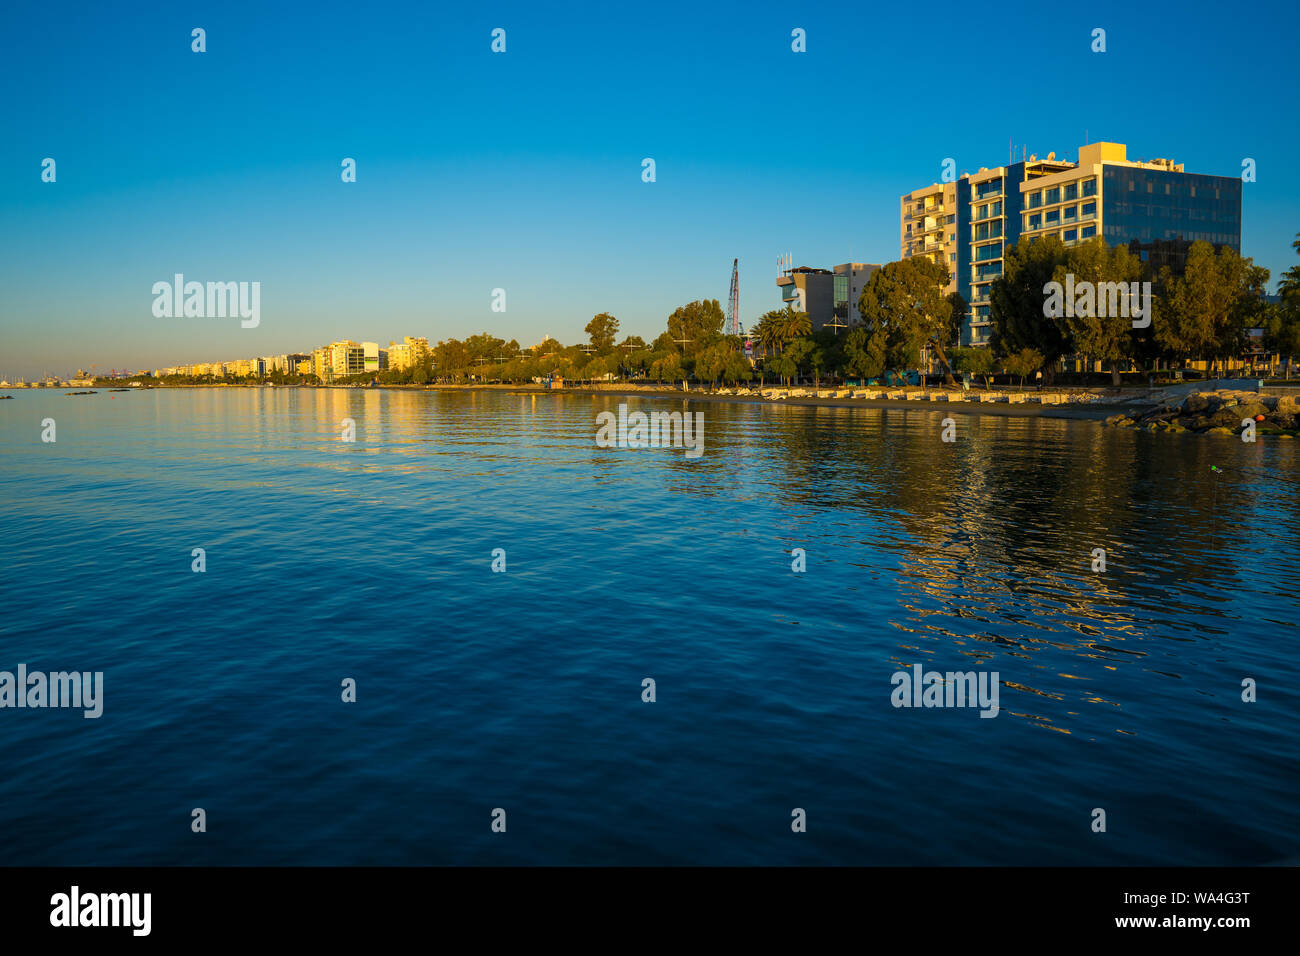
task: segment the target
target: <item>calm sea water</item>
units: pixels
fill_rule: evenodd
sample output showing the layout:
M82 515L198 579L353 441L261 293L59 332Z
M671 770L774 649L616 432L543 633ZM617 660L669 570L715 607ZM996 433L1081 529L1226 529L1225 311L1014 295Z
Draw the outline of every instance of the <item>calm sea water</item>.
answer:
M691 404L706 415L705 453L595 448L595 412L617 407L615 396L210 389L68 396L24 391L0 405L0 669L103 671L104 714L94 721L73 710L0 709L0 864L1222 864L1279 862L1300 857L1297 555L1300 511L1296 442L1243 442L1104 429L1091 422L957 416L958 442L939 441L941 412ZM929 669L998 671L1001 711L893 708L891 674L917 662ZM632 399L634 408L684 408L680 400ZM57 419L57 443L40 442L42 418ZM191 833L192 808L206 809L208 833ZM355 444L338 440L343 417L357 421ZM1241 701L1242 679L1258 681L1258 702ZM505 548L508 571L491 573L492 549ZM807 833L791 832L792 809L807 811ZM357 680L357 703L340 701L344 678ZM206 549L206 573L191 572L192 548ZM1093 808L1107 811L1107 833L1091 832ZM507 810L507 833L489 830L496 807ZM793 548L806 549L806 573L791 571ZM1090 570L1096 547L1108 550L1107 571ZM657 681L655 703L641 701L644 677Z

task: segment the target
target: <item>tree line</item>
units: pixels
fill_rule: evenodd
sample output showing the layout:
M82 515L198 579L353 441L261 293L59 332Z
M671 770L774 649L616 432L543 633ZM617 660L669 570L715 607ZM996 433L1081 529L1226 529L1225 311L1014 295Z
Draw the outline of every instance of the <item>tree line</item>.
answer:
M812 330L808 314L789 307L764 313L748 337L724 334L724 311L718 299L695 300L672 311L662 332L649 343L635 334L619 339L620 321L610 313L596 314L586 326L587 341L566 345L549 337L531 348L485 333L437 342L407 366L335 379L345 383L413 384L526 383L560 377L572 381L597 383L616 379L675 383L693 380L707 385L859 379L864 381L919 368L928 353L951 385L954 371L987 377L998 371L1022 378L1042 370L1050 378L1068 355L1109 366L1115 379L1126 366L1153 371L1200 359L1226 369L1252 348L1247 329L1262 329L1265 350L1291 357L1300 356L1300 265L1290 267L1281 279L1276 303L1264 299L1270 272L1230 249L1199 241L1190 246L1183 272L1151 268L1122 245L1111 247L1097 237L1070 247L1051 237L1007 248L1002 273L990 286L990 344L972 349L953 346L969 306L958 293L943 294L951 276L944 264L920 257L888 263L871 275L857 303L861 320L846 330ZM1129 315L1104 309L1072 310L1047 315L1045 285L1067 279L1097 284L1151 282L1151 325L1136 330ZM316 382L315 376L276 373L266 378L277 383ZM744 354L747 339L754 344L753 358ZM1300 255L1300 236L1291 245Z

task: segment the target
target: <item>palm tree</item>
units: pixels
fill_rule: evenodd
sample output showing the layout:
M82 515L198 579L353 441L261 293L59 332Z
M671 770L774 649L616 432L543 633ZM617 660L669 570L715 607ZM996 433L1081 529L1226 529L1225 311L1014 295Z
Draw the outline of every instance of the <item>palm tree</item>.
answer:
M1278 286L1278 294L1283 297L1288 297L1300 291L1300 266L1293 266L1284 272ZM1292 244L1297 253L1300 254L1300 233L1297 233L1297 237Z
M763 347L765 355L770 355L775 353L784 340L783 331L784 312L780 310L773 310L763 315L754 329L754 333Z
M781 317L782 338L783 342L811 334L811 322L806 312L796 312L791 306L787 306Z

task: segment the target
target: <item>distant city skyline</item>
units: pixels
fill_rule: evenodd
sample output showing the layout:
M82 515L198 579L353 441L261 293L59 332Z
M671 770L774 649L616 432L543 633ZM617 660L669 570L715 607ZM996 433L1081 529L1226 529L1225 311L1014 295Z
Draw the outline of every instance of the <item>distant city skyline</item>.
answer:
M740 257L740 320L748 327L782 300L774 283L779 255L811 267L898 259L899 195L940 178L950 157L958 175L1029 153L1073 159L1083 142L1127 142L1130 158L1169 157L1199 172L1239 177L1244 159L1255 160L1258 180L1242 187L1242 253L1270 270L1270 288L1296 260L1290 244L1300 225L1291 161L1299 144L1292 74L1300 15L1289 3L1256 4L1244 17L1198 2L1172 9L1101 3L1082 11L1014 4L994 17L915 19L911 8L663 5L555 13L513 3L484 12L399 5L385 18L301 4L268 13L252 3L150 11L85 8L71 21L34 6L4 11L7 132L0 157L0 375L26 378L106 367L141 369L281 353L342 339L459 338L482 331L532 344L547 334L571 344L596 312L613 312L624 334L658 335L674 307L698 298L726 300L733 258ZM156 318L151 287L179 272L199 282L260 282L261 322L243 329L238 318ZM1005 69L992 77L944 70L941 50L988 50ZM192 28L206 29L206 53L191 52ZM806 31L807 53L791 52L792 29ZM1091 32L1107 30L1107 52L1093 54ZM490 51L495 27L506 29L506 53ZM356 160L356 183L341 181L343 159ZM44 158L56 160L56 182L41 182ZM642 182L642 159L655 159L655 182ZM506 311L492 311L494 289L506 290ZM916 59L921 51L939 56L932 71ZM996 81L996 100L977 95Z

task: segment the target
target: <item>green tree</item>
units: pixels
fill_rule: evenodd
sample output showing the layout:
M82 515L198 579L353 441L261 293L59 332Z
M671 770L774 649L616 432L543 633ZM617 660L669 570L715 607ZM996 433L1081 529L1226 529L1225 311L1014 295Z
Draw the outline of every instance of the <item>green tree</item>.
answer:
M973 376L983 376L985 387L989 387L988 377L993 371L996 366L996 358L991 348L985 347L969 347L955 350L952 357L954 367L958 370Z
M1245 329L1262 321L1265 313L1263 295L1269 272L1225 245L1217 253L1210 243L1197 240L1189 249L1185 269L1181 275L1175 275L1166 267L1160 275L1161 294L1153 322L1156 338L1170 351L1186 357L1217 361L1240 355L1246 344Z
M625 359L625 365L633 375L640 376L646 373L656 358L655 354L647 348L631 352Z
M1023 240L1005 252L1003 274L993 281L990 288L991 345L997 354L1008 355L1026 349L1033 349L1043 355L1045 363L1053 365L1065 354L1074 350L1064 325L1044 315L1045 285L1052 280L1057 267L1066 263L1066 246L1054 236L1031 242Z
M1294 265L1283 273L1278 285L1278 294L1284 300L1291 296L1300 295L1300 265ZM1300 233L1297 233L1297 237L1292 243L1293 249L1300 255Z
M534 346L529 350L534 356L539 357L558 353L563 351L563 346L558 340L548 337L541 342Z
M664 382L685 381L685 374L680 357L675 353L671 353L654 361L650 367L649 377L657 381Z
M849 330L845 337L844 345L845 367L850 374L862 377L865 380L878 377L884 374L887 348L886 335L883 329L873 329L860 325Z
M811 322L807 313L794 310L792 306L787 306L780 316L779 325L781 332L781 340L783 344L798 338L812 334Z
M1042 368L1045 362L1043 354L1034 349L1024 348L1006 357L1004 361L1004 367L1009 374L1019 376L1021 389L1023 389L1024 378Z
M748 359L739 350L731 349L727 354L722 374L724 381L734 384L750 381L753 376L753 367Z
M781 383L790 384L799 372L797 364L787 351L774 358L766 361L768 366Z
M814 343L805 360L813 378L815 387L820 387L820 379L822 370L827 366L828 355L824 348Z
M1288 378L1295 364L1296 357L1300 355L1300 265L1294 265L1284 272L1278 284L1278 295L1280 301L1267 309L1263 321L1265 349L1287 356ZM1293 249L1300 255L1300 233L1292 243Z
M588 335L591 346L601 353L606 352L612 349L618 333L619 325L618 319L608 313L601 313L594 316L585 329Z
M783 324L784 310L773 310L764 314L760 319L753 332L763 349L765 356L775 355L783 341Z
M796 380L802 372L811 369L810 360L816 345L810 339L801 337L789 340L783 348L782 358L789 359L793 370L789 377Z
M455 338L438 342L434 349L433 361L438 371L439 378L453 381L464 376L471 363L471 357L466 345Z
M921 350L928 345L933 347L946 369L947 362L942 343L951 337L952 304L942 292L950 277L946 267L926 257L915 257L887 264L872 274L860 297L859 310L869 334L883 334L885 339L885 359L887 367L901 370L919 367Z
M680 347L684 354L690 356L713 345L721 335L725 317L719 301L715 300L698 300L676 309L668 319L667 332L671 340Z
M695 362L695 375L701 381L705 381L711 384L715 382L723 366L723 356L719 354L722 350L722 346L712 346L699 352Z
M1265 320L1264 331L1264 347L1270 352L1274 352L1287 357L1288 370L1294 366L1296 357L1300 355L1300 296L1292 296L1289 302L1287 298L1270 309Z
M700 352L696 359L695 372L698 379L714 384L719 380L736 382L742 377L747 378L749 373L749 365L731 345L724 343L720 343Z
M1073 350L1088 358L1110 363L1114 386L1120 384L1120 363L1133 355L1134 341L1132 312L1127 299L1131 284L1142 280L1143 263L1123 245L1111 247L1099 236L1066 249L1064 262L1057 265L1052 279L1062 287L1062 297L1057 300L1059 314L1053 317L1044 316L1044 321L1054 321L1064 329ZM1092 290L1092 306L1087 308L1086 292L1067 308L1063 298L1065 291L1081 288L1083 282L1090 283L1082 289ZM1119 293L1114 297L1106 291L1112 282ZM1067 282L1067 277L1073 275L1073 282Z

